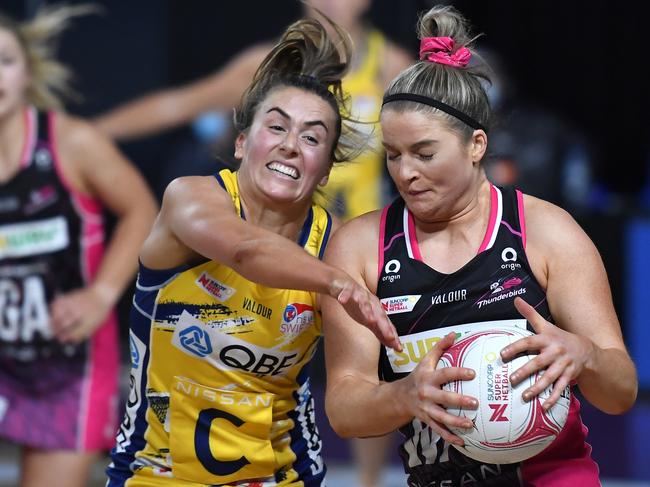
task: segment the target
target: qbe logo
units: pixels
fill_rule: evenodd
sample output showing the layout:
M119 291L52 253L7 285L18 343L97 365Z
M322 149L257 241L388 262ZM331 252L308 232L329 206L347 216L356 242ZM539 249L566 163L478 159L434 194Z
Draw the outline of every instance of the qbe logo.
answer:
M180 332L180 344L187 351L200 357L204 357L212 353L212 347L209 335L203 330L197 326L191 326Z
M399 272L401 268L401 264L399 260L393 259L386 263L384 270L385 275L382 277L382 281L386 282L387 281L391 283L401 278Z

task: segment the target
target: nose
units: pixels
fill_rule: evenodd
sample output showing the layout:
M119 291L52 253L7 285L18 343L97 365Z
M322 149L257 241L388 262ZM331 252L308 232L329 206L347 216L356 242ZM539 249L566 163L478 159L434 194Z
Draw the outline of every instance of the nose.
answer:
M297 134L293 133L292 131L288 131L282 141L280 146L280 150L288 157L294 157L297 153L297 149L298 145L297 140Z
M409 182L418 178L418 173L410 157L404 155L401 159L398 171L398 175L401 180L405 182Z

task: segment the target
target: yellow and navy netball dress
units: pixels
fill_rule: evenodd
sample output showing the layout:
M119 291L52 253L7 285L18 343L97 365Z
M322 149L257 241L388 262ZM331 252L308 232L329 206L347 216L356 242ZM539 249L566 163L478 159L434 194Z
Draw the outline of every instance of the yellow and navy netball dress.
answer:
M215 260L200 264L162 271L151 270L141 265L132 307L130 340L132 364L130 393L109 468L109 486L198 486L229 485L266 486L316 486L322 484L325 468L320 454L321 444L314 418L308 366L320 337L322 328L314 292L270 288L250 281ZM321 258L329 236L332 218L321 206L313 205L304 224L299 243L308 253ZM238 213L245 218L240 204L236 173L223 169L216 178L231 196Z
M40 112L31 107L24 111L26 134L19 169L13 177L0 185L0 437L20 445L46 450L97 451L111 448L117 421L117 401L119 356L116 315L112 312L90 338L77 344L64 344L58 341L51 326L49 307L55 297L87 286L92 282L102 261L104 242L104 229L100 202L70 186L61 169L55 134L57 115L53 112Z
M363 62L358 69L346 76L343 81L343 89L350 97L352 118L361 122L356 124L356 128L369 136L369 146L366 151L353 161L335 166L332 170L324 192L327 198L327 206L330 211L345 220L382 207L386 203L383 196L385 192L383 150L380 143L380 131L378 122L384 88L381 81L380 67L386 41L380 32L373 30L368 37L367 51Z

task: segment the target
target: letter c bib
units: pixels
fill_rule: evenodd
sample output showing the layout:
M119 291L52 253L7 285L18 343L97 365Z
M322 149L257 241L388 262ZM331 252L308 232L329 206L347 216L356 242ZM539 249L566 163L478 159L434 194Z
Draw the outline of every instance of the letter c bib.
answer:
M269 437L272 420L273 395L268 393L250 393L211 388L186 379L177 378L171 393L170 410L171 416L170 454L174 476L180 479L210 485L221 485L247 479L271 476L275 467L275 456Z

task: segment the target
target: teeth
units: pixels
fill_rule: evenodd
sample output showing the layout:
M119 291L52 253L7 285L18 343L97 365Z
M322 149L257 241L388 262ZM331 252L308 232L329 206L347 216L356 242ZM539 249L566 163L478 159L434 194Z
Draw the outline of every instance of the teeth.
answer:
M274 161L275 162L269 163L267 167L272 170L288 176L294 179L298 179L298 171L294 168L290 167Z

